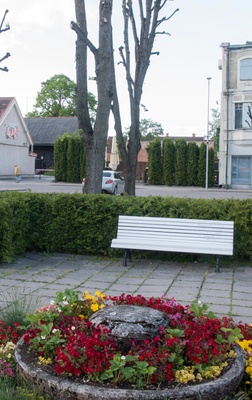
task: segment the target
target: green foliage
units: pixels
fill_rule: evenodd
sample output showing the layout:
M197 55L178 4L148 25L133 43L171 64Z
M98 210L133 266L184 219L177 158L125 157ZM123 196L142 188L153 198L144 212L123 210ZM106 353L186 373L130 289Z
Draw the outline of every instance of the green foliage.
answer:
M39 299L26 295L16 289L8 293L1 293L0 298L2 302L8 304L8 306L4 308L0 308L0 320L4 321L5 324L13 327L14 323L18 323L22 326L25 326L26 314L29 312L33 311L36 306L36 302L38 305Z
M66 76L62 74L58 74L47 80L41 83L41 90L37 96L35 105L33 107L33 111L27 114L27 117L48 117L71 116L77 116L76 103L76 83ZM94 112L96 105L96 101L94 96L90 92L88 95L88 101L91 112Z
M163 183L162 172L162 167L161 148L161 144L159 140L155 139L148 145L147 149L148 155L148 182L151 184L159 185Z
M199 148L195 142L189 142L187 146L187 166L186 170L187 176L187 185L192 186L197 186L198 182L198 170L199 152Z
M180 138L176 140L175 147L175 157L176 155L175 162L175 184L179 186L183 186L186 185L186 176L187 156L187 144L185 139L181 138Z
M1 379L0 382L0 399L3 400L45 400L44 397L35 392L34 388L29 388L26 383L22 380L18 378L14 378L8 377L10 378Z
M149 382L151 377L157 368L151 366L145 361L139 361L138 356L132 356L128 354L125 356L121 356L120 354L116 354L110 363L110 368L102 374L101 379L104 381L108 380L113 382L115 385L119 385L121 383L125 381L133 383L138 390L146 386Z
M175 181L175 147L173 141L169 138L165 138L163 141L163 148L162 146L163 154L163 176L164 184L170 186L174 185Z
M206 145L205 143L201 143L199 154L198 174L198 185L204 187L206 184Z
M214 160L215 156L214 153L215 153L213 148L211 148L209 149L208 162L208 185L209 187L213 187L214 185L214 176L215 175L214 168Z
M66 134L59 136L56 141L54 145L54 160L55 180L57 181L61 181L65 182L67 178L67 156L68 138L70 134Z
M54 148L55 181L61 181L68 182L79 183L85 175L85 155L83 142L81 132L77 130L74 134L66 133L58 137L55 143Z
M69 253L76 254L94 254L98 255L121 254L122 250L111 249L112 238L116 237L118 220L118 215L131 215L197 219L228 220L234 221L234 253L237 258L247 260L252 260L252 199L241 200L231 199L226 200L208 199L196 199L152 196L146 197L111 196L102 194L94 195L50 193L2 193L0 195L0 209L1 213L0 226L0 261L11 261L15 256L28 250ZM186 259L187 255L171 253L157 253L151 252L151 257L165 257L171 259ZM18 222L13 224L13 215L18 215ZM139 252L144 256L148 256L147 252ZM18 238L19 243L15 244Z
M214 153L216 156L219 149L219 142L220 124L220 113L219 109L211 109L212 115L212 119L209 124L210 126L210 139L214 141Z
M227 338L225 340L221 334L217 335L216 342L219 344L224 343L222 342L234 343L239 340L242 340L244 337L239 327L229 328L222 327L221 329L224 333L228 333L229 334Z
M156 138L162 138L164 134L164 131L160 123L152 121L151 119L141 119L140 121L139 128L141 135L141 140L148 141L154 140ZM128 137L130 129L129 126L124 133L124 137Z
M216 318L213 312L212 311L208 311L209 307L206 303L202 304L199 302L195 302L194 304L193 302L189 308L189 309L196 318L200 318L202 316L206 316L206 317L211 319Z

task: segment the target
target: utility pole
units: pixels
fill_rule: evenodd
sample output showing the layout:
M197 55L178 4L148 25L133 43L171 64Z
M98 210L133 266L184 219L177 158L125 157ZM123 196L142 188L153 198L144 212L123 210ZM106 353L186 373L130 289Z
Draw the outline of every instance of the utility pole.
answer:
M209 133L209 111L210 93L210 83L211 77L209 77L207 78L208 84L208 93L207 110L207 127L206 144L206 170L205 187L207 191L208 189L208 151Z

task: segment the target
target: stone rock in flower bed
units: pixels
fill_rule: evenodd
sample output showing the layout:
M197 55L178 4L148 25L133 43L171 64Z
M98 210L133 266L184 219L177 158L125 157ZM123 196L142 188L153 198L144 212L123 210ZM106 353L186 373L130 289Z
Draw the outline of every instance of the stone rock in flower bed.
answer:
M150 339L159 333L159 327L168 327L168 320L166 315L162 312L152 308L130 305L117 305L105 308L93 314L90 318L90 320L95 327L102 325L108 328L113 336L121 340L126 339L135 339L139 340Z

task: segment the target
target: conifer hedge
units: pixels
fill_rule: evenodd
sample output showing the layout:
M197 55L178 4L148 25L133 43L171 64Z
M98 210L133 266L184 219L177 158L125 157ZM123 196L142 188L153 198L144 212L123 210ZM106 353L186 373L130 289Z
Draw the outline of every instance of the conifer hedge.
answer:
M218 220L234 220L234 255L236 259L252 260L252 223L251 219L252 199L239 200L233 199L222 200L214 199L197 199L154 196L144 197L114 196L103 194L94 195L51 193L7 192L0 192L0 210L1 214L0 225L0 262L12 261L15 256L30 251L56 252L78 254L113 255L123 255L123 250L111 249L111 241L116 235L119 215L132 215L162 217ZM189 256L185 254L150 252L149 256L153 258L161 257L177 260ZM141 257L148 256L148 252L141 252L135 251L134 256L141 253ZM225 258L230 261L230 256Z
M55 180L59 181L77 183L81 182L83 177L85 176L85 155L83 142L82 137L79 131L72 134L66 133L63 135L59 136L54 145L54 160Z

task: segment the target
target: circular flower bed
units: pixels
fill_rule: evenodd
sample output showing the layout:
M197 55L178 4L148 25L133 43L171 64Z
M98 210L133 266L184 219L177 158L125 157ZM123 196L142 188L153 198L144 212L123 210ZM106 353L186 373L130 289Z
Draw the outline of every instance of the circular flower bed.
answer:
M223 398L238 386L243 374L245 359L243 353L234 346L234 342L242 338L240 329L227 318L218 319L209 311L207 306L198 303L184 307L173 299L159 298L147 298L122 294L118 297L109 297L97 291L93 297L86 291L80 301L78 292L68 289L64 293L58 292L55 302L29 316L30 326L23 337L24 345L19 344L18 349L19 359L24 347L28 357L36 359L38 367L53 376L64 377L79 385L87 384L99 391L101 387L112 391L118 389L128 392L145 391L144 398L159 399L169 396L175 399L183 398L178 394L174 398L170 391L182 393L190 386L194 396L198 393L204 398ZM140 340L133 338L129 340L126 347L121 346L120 342L105 325L95 326L89 319L95 312L104 308L119 305L126 305L151 308L163 313L168 321L167 327L159 326L156 334L151 337ZM205 387L217 380L224 385L221 389L214 389L214 397L204 397ZM232 380L227 383L226 378L229 374ZM89 397L98 399L104 397ZM145 394L149 392L151 397ZM187 397L194 399L199 397Z

